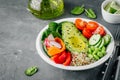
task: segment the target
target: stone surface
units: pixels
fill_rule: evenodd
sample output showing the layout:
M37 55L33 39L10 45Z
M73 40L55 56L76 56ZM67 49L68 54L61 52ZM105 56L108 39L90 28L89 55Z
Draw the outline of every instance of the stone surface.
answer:
M49 20L42 20L35 17L30 13L27 10L27 8L28 0L0 0L0 80L96 80L100 79L99 73L100 71L101 66L98 67L93 69L82 71L68 71L59 69L52 66L48 64L41 59L37 53L35 45L36 38L40 30L51 21L53 21L59 19L71 17L78 17L87 18L84 14L76 16L70 14L70 10L75 6L84 4L86 8L93 8L97 14L97 19L94 19L97 21L101 23L107 27L111 32L114 36L115 34L116 29L119 29L120 31L120 28L117 28L120 26L119 24L117 25L109 24L104 21L101 15L100 8L100 6L103 0L64 0L65 4L65 10L64 14L60 17L55 19ZM24 73L25 69L31 66L35 66L35 65L39 67L39 71L34 76L30 77L26 76Z

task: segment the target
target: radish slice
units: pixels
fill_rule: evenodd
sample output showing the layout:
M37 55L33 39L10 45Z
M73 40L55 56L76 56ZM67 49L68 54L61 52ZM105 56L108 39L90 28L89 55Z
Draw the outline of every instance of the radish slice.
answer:
M50 41L50 44L57 47L57 48L61 48L61 46L58 42L52 41Z
M54 41L55 40L53 35L51 33L48 37L49 42L50 41Z
M47 37L44 41L44 45L48 47L52 46L50 43L50 42Z

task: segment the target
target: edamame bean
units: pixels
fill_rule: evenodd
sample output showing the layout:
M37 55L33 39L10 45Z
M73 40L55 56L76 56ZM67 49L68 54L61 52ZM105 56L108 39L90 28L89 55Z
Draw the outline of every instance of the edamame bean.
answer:
M106 53L106 51L101 51L104 56Z
M96 49L94 48L96 47L92 46L89 48L93 51Z
M106 51L106 49L103 45L102 50L102 51Z
M101 57L100 58L104 56L102 52L98 52L97 55L97 56Z
M96 55L99 50L97 49L95 49L92 54L95 55Z
M38 71L38 67L34 66L33 67L29 67L29 68L25 70L25 74L28 76L32 76L33 75Z
M92 54L92 51L89 47L88 52L88 53Z
M91 59L93 59L93 55L92 54L88 54L88 57Z
M99 48L95 48L95 51L98 52L99 52L100 49Z
M97 55L93 55L93 56L95 60L99 60L99 57Z

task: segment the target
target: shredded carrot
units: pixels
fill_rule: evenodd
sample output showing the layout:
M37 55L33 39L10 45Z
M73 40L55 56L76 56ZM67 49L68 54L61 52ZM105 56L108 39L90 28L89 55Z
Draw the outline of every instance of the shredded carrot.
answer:
M52 46L46 49L48 49L48 54L49 56L53 56L59 53L60 53L65 50L65 45L63 41L61 40L63 39L61 39L57 37L56 36L55 41L58 42L61 46L61 48L58 48L54 46Z

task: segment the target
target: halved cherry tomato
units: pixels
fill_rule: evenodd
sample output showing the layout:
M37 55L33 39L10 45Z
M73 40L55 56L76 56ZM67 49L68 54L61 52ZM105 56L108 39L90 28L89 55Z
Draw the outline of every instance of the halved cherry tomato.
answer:
M67 52L67 56L66 60L63 64L63 65L68 66L70 65L72 57L71 58L71 53L69 52Z
M87 27L87 29L91 30L89 31L94 31L98 28L99 24L97 22L93 21L89 21L86 27Z
M101 26L99 26L94 32L93 34L101 34L99 35L104 36L106 33L103 27Z
M82 32L82 33L85 37L89 39L92 35L92 32L86 28L84 28Z
M83 19L76 19L75 22L75 26L80 30L82 30L86 27L87 23L88 22L81 20Z

